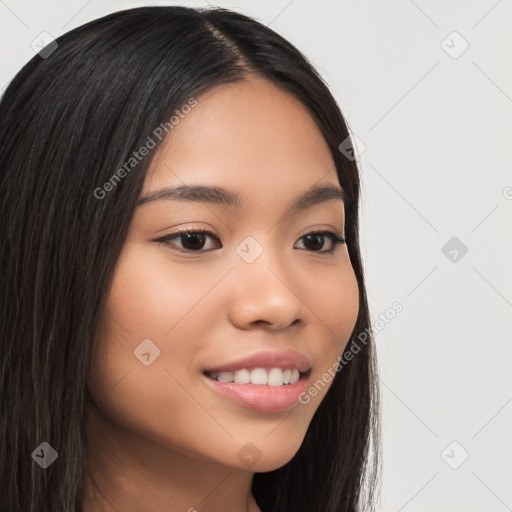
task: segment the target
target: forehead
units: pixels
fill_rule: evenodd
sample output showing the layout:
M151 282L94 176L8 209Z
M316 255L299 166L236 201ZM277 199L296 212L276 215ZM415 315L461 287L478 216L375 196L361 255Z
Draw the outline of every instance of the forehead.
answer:
M269 194L268 199L280 191L296 191L308 188L318 181L339 185L334 164L327 144L309 111L296 97L263 78L252 78L244 81L218 86L196 98L197 104L180 115L178 120L160 146L148 171L143 193L147 193L161 187L182 185L190 183L213 183L241 191L245 198L258 193Z

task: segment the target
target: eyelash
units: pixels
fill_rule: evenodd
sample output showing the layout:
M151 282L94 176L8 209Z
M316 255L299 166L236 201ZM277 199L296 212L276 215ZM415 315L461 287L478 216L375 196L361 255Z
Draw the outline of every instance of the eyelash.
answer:
M310 235L326 235L331 240L333 247L327 251L307 251L309 252L323 254L332 254L338 247L338 246L346 243L346 239L342 237L337 233L326 230L321 231L314 231L304 234L300 239L304 238ZM165 236L155 240L154 241L168 246L171 245L171 240L187 234L206 234L218 240L218 237L209 231L201 228L195 229L183 228L174 233ZM204 250L195 251L187 249L175 249L180 252L191 253L199 253L209 252Z

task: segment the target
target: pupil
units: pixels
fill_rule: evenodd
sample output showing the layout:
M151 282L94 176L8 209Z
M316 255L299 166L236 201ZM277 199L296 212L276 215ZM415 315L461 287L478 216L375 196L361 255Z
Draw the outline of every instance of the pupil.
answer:
M204 235L199 233L195 234L188 234L182 235L182 245L187 249L201 249L204 244ZM188 243L191 242L193 243Z
M312 249L321 249L323 244L323 235L319 234L314 234L312 235L307 235L307 237L306 238L310 240L313 238L315 238L317 242L320 241L320 243L316 244L313 244L313 246L317 245L315 246L317 247L312 247Z

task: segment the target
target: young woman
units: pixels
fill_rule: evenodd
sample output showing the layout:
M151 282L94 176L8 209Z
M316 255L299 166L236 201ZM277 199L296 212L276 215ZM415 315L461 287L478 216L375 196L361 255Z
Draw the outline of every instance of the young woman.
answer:
M358 238L359 175L356 162L343 156L337 147L350 136L338 105L313 67L297 49L270 29L248 17L223 9L204 10L181 7L146 7L117 12L70 31L30 61L11 82L0 103L1 291L1 510L10 512L111 511L335 512L373 509L378 471L378 431L377 382L371 329Z

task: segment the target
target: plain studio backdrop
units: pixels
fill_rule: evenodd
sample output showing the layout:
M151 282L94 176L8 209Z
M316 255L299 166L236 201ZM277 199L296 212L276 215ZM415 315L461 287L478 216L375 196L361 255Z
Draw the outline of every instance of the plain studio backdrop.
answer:
M511 315L512 311L511 248L512 221L511 128L511 0L452 1L326 1L288 0L271 2L210 2L254 17L287 38L309 58L324 77L340 105L356 141L356 153L362 175L361 236L373 326L375 330L382 391L383 473L380 512L503 512L512 508L512 381ZM207 6L209 2L161 2L98 0L23 1L4 0L0 2L1 49L0 87L2 92L15 74L46 42L88 21L119 10L147 5ZM404 308L398 313L391 307L398 302ZM341 150L352 157L340 140Z

